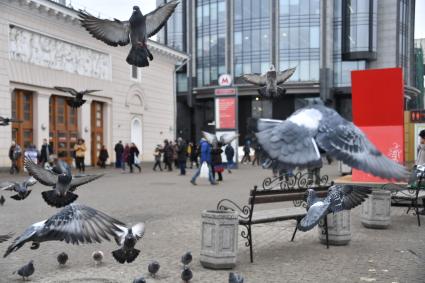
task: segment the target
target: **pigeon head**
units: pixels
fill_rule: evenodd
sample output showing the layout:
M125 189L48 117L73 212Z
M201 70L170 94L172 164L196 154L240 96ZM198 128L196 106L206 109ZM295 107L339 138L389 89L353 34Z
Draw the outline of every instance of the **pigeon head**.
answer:
M32 266L34 262L35 261L31 260L30 261L28 264L28 265Z
M307 206L310 207L314 202L317 196L316 192L312 189L308 189L306 192L306 196Z
M140 11L140 8L137 6L133 6L133 11Z
M269 71L275 71L275 67L272 63L269 68Z

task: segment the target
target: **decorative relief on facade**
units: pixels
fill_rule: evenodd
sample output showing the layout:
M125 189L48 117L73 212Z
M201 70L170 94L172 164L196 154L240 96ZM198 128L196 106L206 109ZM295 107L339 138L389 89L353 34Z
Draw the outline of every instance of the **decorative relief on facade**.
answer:
M9 33L9 52L10 58L19 61L53 69L60 70L75 74L107 80L111 80L111 64L110 55L60 40L15 26L10 26Z

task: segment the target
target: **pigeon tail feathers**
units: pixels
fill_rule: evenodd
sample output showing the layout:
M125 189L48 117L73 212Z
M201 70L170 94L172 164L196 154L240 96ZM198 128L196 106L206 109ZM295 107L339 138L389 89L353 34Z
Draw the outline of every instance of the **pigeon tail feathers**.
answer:
M140 67L144 67L149 66L149 64L148 57L152 56L148 50L147 47L143 46L139 47L135 47L133 46L130 51L126 59L127 63L134 66Z
M112 254L113 256L119 263L124 264L125 262L130 263L134 261L136 259L140 252L140 250L136 249L125 250L121 248L120 249L113 251Z
M13 195L9 198L11 198L15 200L22 200L26 198L31 192L31 190L29 190L22 196L18 194Z
M42 196L46 203L53 207L60 208L72 203L73 202L79 197L75 194L69 191L63 196L58 195L56 191L52 190L48 190L50 191L46 191L42 192Z

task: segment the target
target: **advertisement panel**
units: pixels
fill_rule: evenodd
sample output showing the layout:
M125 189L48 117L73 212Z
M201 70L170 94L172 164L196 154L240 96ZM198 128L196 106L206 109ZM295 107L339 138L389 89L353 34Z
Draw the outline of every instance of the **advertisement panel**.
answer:
M216 98L215 103L216 103L215 107L216 111L216 128L219 129L235 129L236 127L236 98L234 97L225 97L221 98Z

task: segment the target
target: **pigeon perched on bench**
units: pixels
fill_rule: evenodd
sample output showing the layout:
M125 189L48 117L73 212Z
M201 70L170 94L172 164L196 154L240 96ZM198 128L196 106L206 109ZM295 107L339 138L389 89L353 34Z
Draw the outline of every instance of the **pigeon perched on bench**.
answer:
M323 199L318 197L315 191L312 189L307 189L307 215L298 223L298 229L305 232L310 230L316 226L322 218L326 217L330 213L336 213L345 210L349 210L361 204L368 196L372 191L368 188L343 185L332 185L329 189L327 197Z
M90 90L78 91L72 88L66 87L54 86L55 89L63 92L67 92L73 96L74 97L70 99L66 99L66 103L72 108L76 109L83 105L83 104L87 101L83 99L84 95L100 91L101 90Z
M269 159L264 164L269 165L275 162L282 168L286 169L303 168L315 168L321 164L321 155L319 149L325 151L329 156L341 161L352 167L385 179L408 180L409 171L403 166L385 156L373 145L362 131L352 123L340 116L336 111L321 104L317 104L302 108L294 113L286 120L280 120L260 119L256 121L256 137L263 150L263 154Z
M35 223L30 226L18 237L11 244L4 255L5 258L11 253L18 250L28 242L32 242L31 249L38 249L41 243L47 241L64 241L71 244L98 243L102 242L102 239L110 241L110 235L117 240L118 234L123 232L120 227L125 227L124 223L111 217L104 213L87 206L78 204L70 204L46 220Z
M0 184L0 189L4 191L5 190L12 191L16 192L16 194L11 196L12 199L19 200L23 200L27 197L28 197L31 192L30 186L32 186L37 183L36 179L32 177L31 177L26 180L25 181L20 183L16 182L4 182Z

